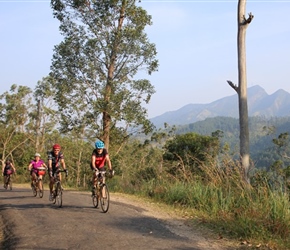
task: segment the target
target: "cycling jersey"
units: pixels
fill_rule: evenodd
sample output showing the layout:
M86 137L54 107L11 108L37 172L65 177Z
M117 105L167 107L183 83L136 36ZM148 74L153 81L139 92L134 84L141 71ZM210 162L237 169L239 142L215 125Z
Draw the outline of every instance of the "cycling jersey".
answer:
M107 150L104 148L102 151L102 153L98 153L97 149L94 149L92 155L92 156L95 155L95 165L98 170L103 170L105 165L106 159L107 154L108 156Z
M32 165L31 171L37 174L38 173L38 169L41 168L43 163L44 163L43 160L39 160L37 163L35 160L33 160L29 163Z
M61 152L59 152L56 156L52 150L51 152L49 152L48 156L48 160L51 160L52 162L52 171L55 172L57 168L58 169L59 168L61 159L64 159L63 153Z
M12 164L6 164L4 168L4 174L3 172L4 176L9 174L8 173L8 172L13 173L13 169L11 165Z

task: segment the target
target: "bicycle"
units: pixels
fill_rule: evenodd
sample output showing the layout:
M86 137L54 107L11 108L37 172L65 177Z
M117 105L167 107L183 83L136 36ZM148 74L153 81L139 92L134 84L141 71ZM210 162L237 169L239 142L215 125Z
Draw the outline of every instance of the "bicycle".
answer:
M4 175L4 188L7 190L8 189L12 190L12 182L11 175L13 174L13 170L7 170L6 175L5 177Z
M43 178L38 177L40 176L44 176L46 173L46 168L42 167L41 167L37 169L36 178L37 179L33 180L32 184L31 188L32 187L33 196L37 197L37 193L38 193L40 198L42 198L44 193L43 184Z
M97 178L97 183L96 188L92 193L92 198L93 206L97 209L100 201L101 208L104 213L108 212L110 199L108 187L106 183L103 183L103 178L105 177L106 173L106 171L103 171L95 170L95 174Z
M62 172L66 172L66 178L68 174L67 170L61 170L59 169L55 171L53 176L54 180L53 194L52 201L53 204L57 203L58 205L58 207L62 207L62 194L63 190L60 179L58 174Z

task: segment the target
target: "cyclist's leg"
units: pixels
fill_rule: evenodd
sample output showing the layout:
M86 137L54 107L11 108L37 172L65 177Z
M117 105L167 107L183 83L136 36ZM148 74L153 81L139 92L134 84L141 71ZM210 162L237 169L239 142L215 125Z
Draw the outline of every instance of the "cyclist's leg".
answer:
M91 179L92 185L92 193L94 196L95 192L97 183L97 178L95 172L93 172L92 181Z
M42 190L42 175L37 175L38 181L39 179L38 184L38 189L41 190Z
M102 188L102 197L105 198L106 198L106 192L105 188ZM103 176L103 184L105 184L105 176Z
M35 180L36 182L36 175L34 171L32 171L31 174L31 188L33 186L34 182Z
M60 172L59 171L58 176L60 181L62 181L62 176Z
M4 185L3 185L5 189L6 185L6 175L4 171L3 177L3 181Z
M50 175L50 179L49 186L50 194L52 194L53 190L54 180L54 176L53 178L54 173L53 172L51 177Z

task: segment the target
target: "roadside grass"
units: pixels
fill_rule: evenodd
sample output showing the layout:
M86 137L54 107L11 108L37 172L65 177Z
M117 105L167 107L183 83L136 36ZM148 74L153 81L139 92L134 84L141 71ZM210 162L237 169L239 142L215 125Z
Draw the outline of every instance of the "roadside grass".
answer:
M283 250L290 249L290 205L289 198L285 193L280 190L272 190L266 185L261 185L254 188L244 184L238 170L234 168L228 169L209 169L207 166L207 173L204 172L203 178L192 176L186 180L162 178L149 181L144 181L136 185L131 185L133 181L115 178L112 190L141 196L145 197L149 197L156 202L162 202L175 208L185 217L189 218L193 224L205 227L212 230L221 237L225 237L238 240L249 249L275 249Z

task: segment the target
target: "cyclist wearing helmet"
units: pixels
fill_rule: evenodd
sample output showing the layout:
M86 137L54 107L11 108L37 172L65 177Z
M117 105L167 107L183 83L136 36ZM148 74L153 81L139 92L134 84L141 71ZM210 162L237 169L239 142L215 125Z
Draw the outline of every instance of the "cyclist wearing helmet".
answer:
M42 179L42 175L39 175L38 172L41 168L46 168L46 164L44 163L42 159L40 159L41 155L38 153L37 153L33 156L35 156L35 159L31 161L28 167L29 172L30 170L31 180L31 186L33 186L33 181L37 179L35 178L39 178Z
M15 171L16 173L16 170L14 166L10 160L6 160L5 164L2 167L2 175L5 177L3 178L4 184L4 189L5 187L6 179L8 175L13 174Z
M64 171L65 169L67 175L66 165L64 159L63 153L60 150L61 148L59 144L55 144L54 146L53 144L53 149L52 151L48 153L48 166L50 178L49 188L50 190L50 195L49 199L52 200L53 198L53 191L52 193L54 182L54 175L57 170L60 169L60 164L62 167ZM58 175L61 181L61 175L59 172Z
M103 142L99 140L95 142L95 148L92 153L91 162L92 170L106 171L105 170L105 166L107 163L110 172L112 173L112 167L108 152L107 151L104 147L105 146ZM94 193L96 186L97 182L97 178L94 172L92 179L93 187L92 193L93 191ZM104 177L103 182L105 182L105 178Z

